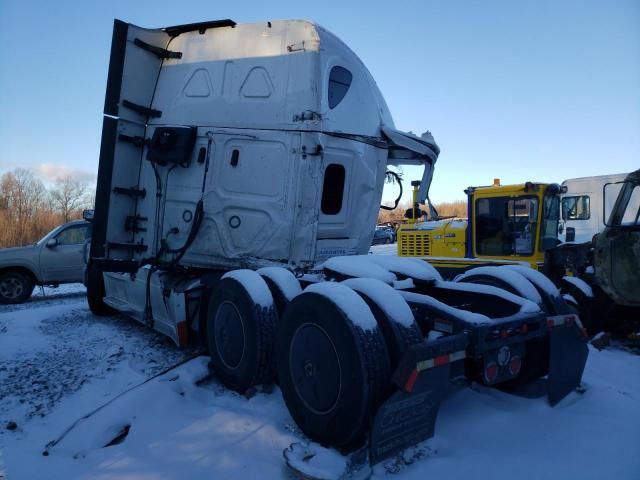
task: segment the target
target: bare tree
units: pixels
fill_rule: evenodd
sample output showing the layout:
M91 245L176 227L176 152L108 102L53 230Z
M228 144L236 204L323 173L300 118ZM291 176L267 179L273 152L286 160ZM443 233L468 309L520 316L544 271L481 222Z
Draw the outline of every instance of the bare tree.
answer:
M0 245L19 245L31 241L34 217L43 205L46 191L42 182L34 176L33 172L27 169L18 169L6 173L0 177Z
M434 204L434 206L441 217L450 218L450 217L463 218L467 218L467 203L464 199L451 202L443 202L438 204ZM406 201L400 203L396 209L391 211L380 209L378 217L378 224L394 223L404 223L406 220L404 213L412 206L410 201ZM421 205L421 209L428 212L428 208Z
M463 200L457 200L450 202L443 202L435 205L435 207L441 217L447 217L466 218L468 214L467 211L467 201Z
M88 189L88 185L84 182L74 179L69 176L56 179L54 188L50 190L50 196L54 207L62 216L64 222L68 222L71 218L73 214L78 212L79 210L88 205L89 200Z

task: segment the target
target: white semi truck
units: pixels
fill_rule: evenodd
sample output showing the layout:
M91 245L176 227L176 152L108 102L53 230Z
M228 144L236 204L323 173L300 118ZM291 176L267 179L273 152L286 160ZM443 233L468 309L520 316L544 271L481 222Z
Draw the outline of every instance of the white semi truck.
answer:
M617 197L628 174L624 173L567 179L561 183L561 218L559 223L558 236L561 242L573 242L578 243L591 242L593 236L604 230L606 223L609 218Z
M366 255L370 246L388 167L406 164L424 166L418 199L425 203L439 149L429 132L419 137L397 130L375 81L358 57L334 35L313 22L281 21L240 24L226 20L149 30L115 20L105 105L93 237L87 273L88 301L94 314L121 311L163 332L180 345L195 342L208 348L216 376L229 388L242 392L255 385L278 381L289 411L304 433L313 440L345 450L357 448L367 437L372 464L434 434L435 417L450 378L463 376L490 385L508 385L548 375L549 401L556 403L579 384L588 352L578 318L540 273L499 270L513 282L511 292L496 287L443 281L436 270L421 260Z

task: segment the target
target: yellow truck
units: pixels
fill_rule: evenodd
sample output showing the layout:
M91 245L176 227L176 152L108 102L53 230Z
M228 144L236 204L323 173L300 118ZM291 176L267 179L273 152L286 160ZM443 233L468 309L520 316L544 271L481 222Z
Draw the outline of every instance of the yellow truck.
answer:
M555 184L529 182L513 185L500 185L499 179L495 179L493 185L465 189L467 196L467 218L424 221L425 212L420 210L416 194L420 182L411 182L414 189L414 205L407 212L407 223L400 226L397 235L398 255L402 257L422 257L437 269L444 278L491 285L514 290L503 272L491 267L510 265L526 276L529 267L545 274L569 302L579 311L582 321L591 333L596 333L603 327L613 308L633 309L632 317L637 317L637 310L640 305L640 288L638 284L638 254L640 187L640 171L630 173L621 184L620 192L614 206L608 205L612 215L606 221L604 230L593 237L593 241L578 243L573 242L561 243L558 237L560 214L560 198L566 187ZM433 217L438 215L430 205Z
M407 223L400 226L397 233L398 257L422 257L438 270L443 278L495 286L518 293L504 269L492 268L509 265L525 276L532 268L548 276L547 286L549 290L556 288L577 311L590 334L596 333L602 328L604 315L600 310L602 292L589 281L589 270L593 268L591 243L559 245L558 232L561 186L554 183L527 182L513 185L501 185L498 178L492 185L467 188L467 219L423 220L426 215L417 201L418 182L412 182L414 193L413 207L406 212Z
M446 277L452 277L471 268L484 265L527 264L540 271L544 271L546 250L557 245L557 231L559 219L559 185L529 182L515 185L501 185L497 179L492 186L470 187L465 190L468 200L468 218L424 221L416 201L408 213L408 222L400 226L398 232L398 256L429 257L429 261ZM414 193L419 187L414 184Z

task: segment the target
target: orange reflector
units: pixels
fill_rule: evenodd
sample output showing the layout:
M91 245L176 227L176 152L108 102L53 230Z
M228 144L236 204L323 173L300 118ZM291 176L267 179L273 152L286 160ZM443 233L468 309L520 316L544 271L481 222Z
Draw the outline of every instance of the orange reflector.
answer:
M411 393L415 384L418 375L418 371L417 369L413 369L406 383L405 384L404 388L407 393Z

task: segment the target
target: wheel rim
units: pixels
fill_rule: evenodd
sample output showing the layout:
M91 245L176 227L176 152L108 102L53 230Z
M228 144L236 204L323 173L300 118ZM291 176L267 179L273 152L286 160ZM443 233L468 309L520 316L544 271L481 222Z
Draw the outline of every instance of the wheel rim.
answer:
M22 283L17 278L13 277L9 277L4 279L0 284L0 294L4 297L10 299L16 299L20 297L24 291L24 287Z
M328 334L322 328L314 324L306 323L297 328L290 344L289 365L293 384L298 396L308 409L317 414L326 414L335 408L341 391L341 366L335 346Z
M245 331L242 317L234 304L225 300L217 309L214 320L214 338L216 349L221 360L226 367L230 369L235 369L240 365L245 352Z

